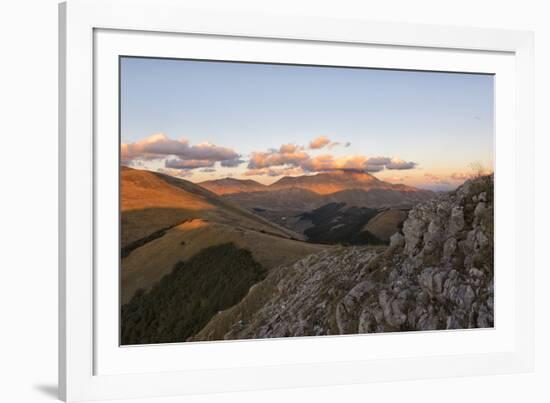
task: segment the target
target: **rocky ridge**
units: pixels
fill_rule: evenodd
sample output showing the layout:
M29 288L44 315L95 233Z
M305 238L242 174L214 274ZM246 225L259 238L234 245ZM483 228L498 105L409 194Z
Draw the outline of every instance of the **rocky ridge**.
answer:
M452 193L444 194L416 206L410 212L403 226L403 232L394 234L389 247L344 247L307 256L294 264L272 271L264 281L252 287L247 296L237 305L216 315L201 331L188 340L208 340L300 336L422 330L477 328L492 327L494 322L493 265L493 176L485 176L470 180Z

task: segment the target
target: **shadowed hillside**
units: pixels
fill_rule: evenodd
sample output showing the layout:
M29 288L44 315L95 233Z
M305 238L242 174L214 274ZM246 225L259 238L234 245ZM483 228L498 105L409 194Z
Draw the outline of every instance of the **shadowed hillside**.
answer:
M265 277L267 271L253 259L250 251L236 248L232 243L208 247L185 262L181 261L177 263L171 273L167 275L149 291L145 293L141 288L127 304L123 305L121 315L122 332L121 339L123 344L139 344L180 342L199 331L218 311L229 308L239 302L246 294L250 287Z
M247 191L246 181L231 179L232 191L224 190L223 198L248 209L272 222L304 235L308 241L331 244L377 244L389 242L389 237L398 230L404 219L404 213L418 203L427 201L435 196L434 192L415 188L401 184L393 184L382 181L365 172L349 171L336 171L332 172L283 178L260 191ZM393 211L382 215L369 228L365 227L376 214L387 209ZM330 206L339 206L336 212ZM216 182L227 183L225 179ZM244 186L237 186L242 181Z
M285 237L291 237L295 234L227 201L222 200L215 194L193 183L164 174L122 167L121 176L121 203L122 235L121 247L125 246L157 231L170 228L186 220L200 218L228 224L238 224L243 227L248 227L269 232Z

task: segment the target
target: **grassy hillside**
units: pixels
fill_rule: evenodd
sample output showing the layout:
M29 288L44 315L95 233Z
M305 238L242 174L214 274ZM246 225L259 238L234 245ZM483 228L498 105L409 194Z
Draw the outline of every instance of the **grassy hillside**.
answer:
M238 193L243 192L251 192L262 191L266 189L266 186L260 183L253 180L244 180L231 178L227 177L222 179L212 180L205 181L198 183L200 186L213 192L218 195L222 195Z
M232 203L221 199L213 193L191 182L154 172L139 170L123 167L121 174L121 246L123 248L130 244L141 240L160 230L166 230L187 220L199 218L229 224L237 224L242 227L253 228L275 233L281 236L290 238L295 234L268 221Z
M228 201L223 200L211 192L188 181L153 172L123 168L121 180L121 258L121 295L123 303L127 303L137 290L141 288L147 291L165 275L169 273L178 261L189 259L203 249L220 244L232 242L239 247L249 249L256 260L268 269L297 260L308 254L317 252L325 247L298 241L304 236L269 221Z
M318 245L285 238L265 232L249 230L236 226L217 223L200 219L195 219L183 223L169 230L162 236L147 243L131 252L127 257L122 260L121 286L122 302L126 304L139 287L148 290L164 276L169 273L177 262L181 260L187 260L204 249L216 245L232 242L238 247L251 251L254 259L268 269L289 264L309 254L318 252L330 246Z
M210 319L220 311L237 304L248 292L251 286L265 278L267 271L253 259L252 254L247 250L237 248L233 243L208 247L187 261L178 262L171 273L167 275L148 292L138 291L128 304L122 306L121 314L122 322L122 344L136 344L182 342L202 329Z

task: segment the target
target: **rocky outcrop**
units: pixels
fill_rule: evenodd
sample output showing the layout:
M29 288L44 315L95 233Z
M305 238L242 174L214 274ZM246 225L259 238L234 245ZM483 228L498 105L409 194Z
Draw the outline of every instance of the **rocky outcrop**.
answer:
M389 247L345 247L308 256L292 265L275 270L261 283L253 287L243 301L229 310L220 313L191 340L202 340L363 333L397 331L493 327L493 176L486 176L470 180L452 193L444 194L413 208L403 226L403 232L392 235Z

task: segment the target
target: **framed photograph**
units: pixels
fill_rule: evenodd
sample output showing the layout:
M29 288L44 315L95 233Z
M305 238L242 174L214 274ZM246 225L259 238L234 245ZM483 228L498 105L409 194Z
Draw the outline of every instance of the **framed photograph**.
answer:
M108 1L72 0L60 5L60 393L66 401L159 396L530 371L533 366L533 139L533 38L530 32L246 14L202 13L172 1Z

